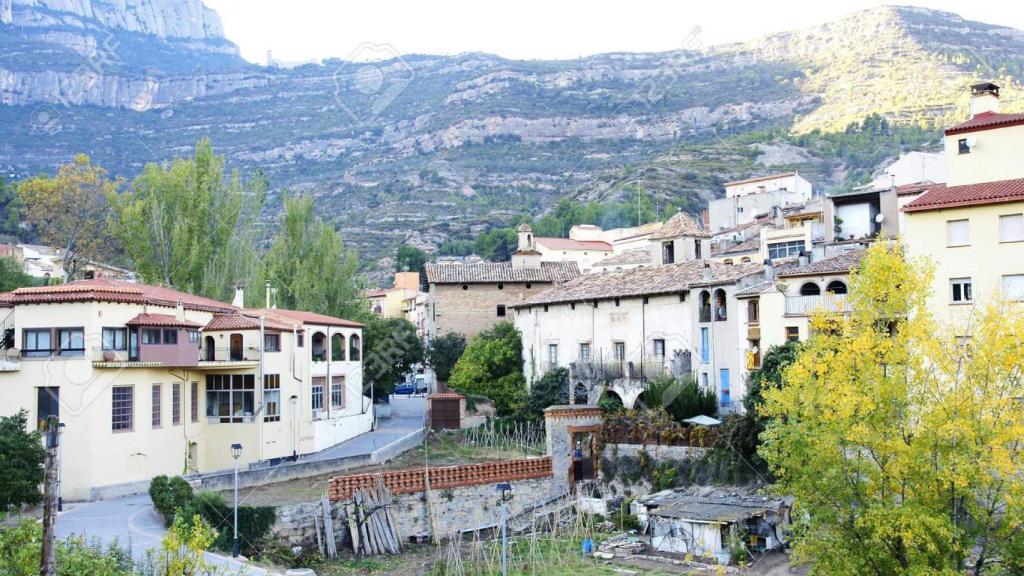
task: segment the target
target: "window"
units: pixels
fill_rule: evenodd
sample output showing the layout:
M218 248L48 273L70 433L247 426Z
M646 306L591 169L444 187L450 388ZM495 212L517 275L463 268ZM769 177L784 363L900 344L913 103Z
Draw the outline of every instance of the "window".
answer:
M790 342L797 342L800 340L799 327L797 326L788 326L785 328L786 332L786 340Z
M149 344L153 345L161 343L161 330L159 329L147 328L142 330L142 344Z
M255 412L255 374L211 374L206 376L206 413L208 418L213 421L223 423L237 423L250 421Z
M331 389L331 406L337 408L344 408L344 375L336 375L332 376Z
M315 332L311 338L312 346L312 361L317 362L327 361L326 348L326 336L320 332Z
M174 383L172 386L172 425L176 426L181 424L181 383Z
M263 418L264 422L273 422L280 421L281 416L280 395L280 374L265 374L264 379L263 404Z
M972 286L972 279L968 277L966 278L953 278L950 280L951 294L951 302L956 303L969 303L973 301Z
M344 335L337 333L331 336L331 360L336 362L345 361L345 350L346 344Z
M311 406L312 410L321 410L323 407L325 377L312 377L312 383Z
M503 290L503 283L498 283L497 286L498 290Z
M759 300L755 299L750 299L747 304L748 323L759 323Z
M841 281L837 280L832 280L826 287L826 292L832 294L847 294L848 289L845 283Z
M163 332L163 343L165 344L176 345L178 341L178 329L174 328L169 329L165 329Z
M817 283L813 282L806 282L800 286L800 296L811 296L820 295L821 292L820 287Z
M654 354L655 358L659 359L663 359L665 356L665 339L654 339L653 342Z
M1004 275L1002 278L1002 289L1005 297L1010 300L1024 300L1024 274L1016 274L1012 275Z
M302 333L297 333L296 336L296 347L300 348L304 347L304 334Z
M191 421L196 424L199 420L199 383L195 381L191 383L190 396L190 403Z
M709 378L707 373L705 372L706 373L701 373L701 387L706 390L709 386Z
M580 343L579 358L581 362L588 363L590 362L591 354L591 348L589 343Z
M722 321L727 320L727 300L725 291L722 289L715 290L715 321Z
M552 366L557 365L558 361L558 344L548 344L548 363Z
M947 247L965 246L969 245L969 221L965 219L961 220L955 220L947 221Z
M694 249L695 259L702 259L702 245L700 239L694 239Z
M264 351L269 352L276 352L280 351L280 334L269 334L265 333L263 347L264 345Z
M58 355L62 356L79 356L85 353L84 328L61 328L57 330L58 335L59 349Z
M162 410L161 399L161 384L153 384L151 389L152 395L152 428L156 429L161 427L161 414Z
M193 329L187 329L188 338L189 342L197 345L200 341L200 331Z
M966 138L958 139L958 154L969 154L971 149Z
M662 242L662 264L671 264L675 262L674 253L674 241Z
M705 290L699 294L699 321L703 323L711 321L711 294Z
M615 360L622 363L625 359L625 346L624 342L613 342L613 355Z
M41 357L50 356L53 351L52 342L52 331L49 329L25 329L23 335L22 352L24 356L31 357Z
M801 239L794 241L790 241L771 243L767 245L768 256L771 260L799 255L805 248L805 244Z
M1012 214L1008 215L1002 215L999 217L1000 225L1000 242L1017 242L1024 241L1024 214Z
M496 313L497 317L505 317L506 315L506 306L501 304L499 304L496 308Z
M111 388L112 394L112 431L116 432L123 431L131 431L133 428L133 386L114 386Z
M37 429L41 431L47 431L48 421L51 416L57 418L59 423L59 410L60 406L59 397L59 387L37 387Z
M349 361L359 361L361 357L361 340L359 334L353 334L349 339L350 343L349 350Z
M118 350L122 351L127 349L127 328L102 328L102 350Z
M710 335L708 327L702 327L700 332L701 338L701 359L702 363L709 363L710 359Z

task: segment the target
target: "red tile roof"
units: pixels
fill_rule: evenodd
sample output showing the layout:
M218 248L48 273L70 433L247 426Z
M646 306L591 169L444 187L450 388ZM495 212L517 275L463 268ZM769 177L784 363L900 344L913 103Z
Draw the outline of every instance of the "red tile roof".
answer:
M126 325L133 326L149 326L172 327L200 328L202 325L197 322L189 320L176 318L176 316L164 314L142 313L125 323Z
M937 186L936 184L929 181L921 182L901 185L895 188L896 194L900 196L920 194L926 191L931 187Z
M252 330L258 330L260 326L259 315L250 315L238 313L222 314L215 315L211 321L204 327L204 331ZM299 332L303 331L300 325L296 323L288 323L280 322L272 318L267 317L264 321L264 329L272 331L291 331L296 328Z
M903 207L902 211L911 212L975 205L996 204L994 203L1024 201L1024 178L948 187L944 184L939 184L929 187L925 193Z
M502 262L482 262L470 264L454 264L426 263L426 271L428 282L435 284L482 284L527 282L544 283L558 283L567 281L580 275L577 263L573 261L542 262L539 268L521 267L516 269L509 260Z
M90 279L55 285L19 288L10 293L9 302L13 304L70 302L96 301L149 304L174 307L180 302L185 309L216 312L235 310L230 304L168 288L111 279Z
M1008 113L984 112L975 115L971 119L946 129L945 134L950 135L1005 127L1024 124L1024 113Z
M273 309L264 309L246 310L247 313L266 314L268 319L274 319L288 325L293 322L298 322L307 325L320 325L361 328L364 327L364 324L350 320L325 315L312 312L288 310L275 308Z
M583 250L612 251L612 245L603 241L583 241L566 238L542 237L538 237L534 239L538 245L542 245L555 250Z

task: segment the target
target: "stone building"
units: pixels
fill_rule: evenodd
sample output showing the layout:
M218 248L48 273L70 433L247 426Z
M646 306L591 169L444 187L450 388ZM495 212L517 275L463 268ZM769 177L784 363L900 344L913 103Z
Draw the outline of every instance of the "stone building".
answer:
M511 319L511 306L554 285L562 283L580 275L578 264L573 261L541 262L541 253L536 250L534 237L530 225L522 224L518 231L518 250L508 262L481 262L472 264L430 263L425 266L429 287L426 315L426 327L428 338L453 332L470 337L490 328L499 322Z

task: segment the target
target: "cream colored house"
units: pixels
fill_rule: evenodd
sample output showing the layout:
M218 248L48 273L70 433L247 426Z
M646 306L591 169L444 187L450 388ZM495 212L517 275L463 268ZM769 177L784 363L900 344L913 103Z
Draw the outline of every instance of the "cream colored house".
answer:
M249 310L166 288L105 279L95 279L45 287L23 288L2 295L5 359L0 369L0 384L5 390L4 415L27 409L33 422L44 422L49 415L57 416L63 426L61 477L64 498L82 500L143 489L152 476L225 470L233 466L230 444L242 443L241 465L313 453L370 430L372 423L372 405L362 392L362 324L307 312L272 309Z
M904 239L910 256L929 258L935 267L929 306L937 316L967 323L975 304L989 302L1000 294L1011 300L1024 300L1024 164L1021 153L1024 142L1024 114L998 113L999 88L990 82L972 86L971 118L945 130L945 156L948 163L948 183L928 186L925 192L902 207L906 228Z

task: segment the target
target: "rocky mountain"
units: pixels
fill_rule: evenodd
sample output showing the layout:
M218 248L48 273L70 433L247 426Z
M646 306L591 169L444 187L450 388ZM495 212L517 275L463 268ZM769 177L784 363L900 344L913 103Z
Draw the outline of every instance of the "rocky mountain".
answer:
M0 124L8 128L0 144L0 172L19 177L52 167L83 151L114 173L132 177L146 163L187 153L198 138L208 135L236 167L261 169L275 191L290 189L316 195L320 212L336 220L364 253L374 258L401 241L429 247L542 211L560 197L614 202L638 186L657 201L695 210L721 190L722 181L778 170L798 169L810 175L819 189L849 185L904 148L935 146L939 127L965 114L968 83L989 78L1004 85L1004 108L1021 108L1024 98L1019 79L1024 63L1024 34L1017 30L965 20L954 14L917 8L887 7L862 12L830 23L734 45L705 47L696 28L674 52L648 54L607 54L567 61L512 61L485 54L399 56L383 45L364 45L374 63L333 60L286 70L246 63L222 32L218 16L197 0L0 0Z

